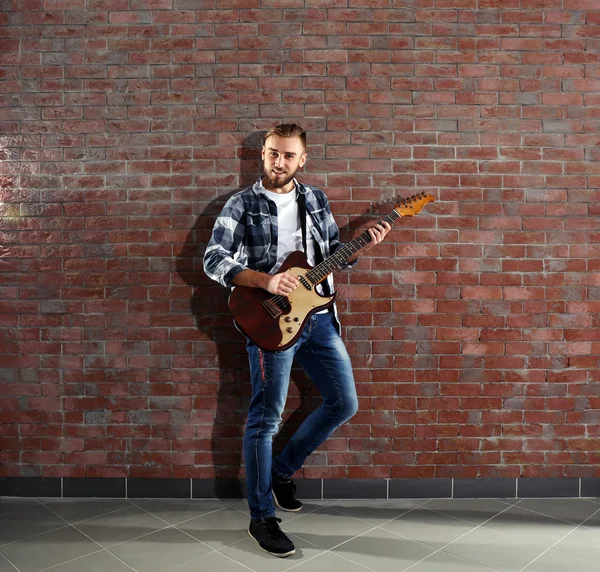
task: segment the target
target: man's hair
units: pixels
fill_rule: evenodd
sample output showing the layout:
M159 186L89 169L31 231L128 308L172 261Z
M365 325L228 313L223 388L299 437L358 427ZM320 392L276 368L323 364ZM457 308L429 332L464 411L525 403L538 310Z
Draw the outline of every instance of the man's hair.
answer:
M307 141L306 132L299 125L295 124L279 124L272 127L265 135L264 140L265 142L270 137L275 135L280 137L285 138L299 137L305 150L307 146Z

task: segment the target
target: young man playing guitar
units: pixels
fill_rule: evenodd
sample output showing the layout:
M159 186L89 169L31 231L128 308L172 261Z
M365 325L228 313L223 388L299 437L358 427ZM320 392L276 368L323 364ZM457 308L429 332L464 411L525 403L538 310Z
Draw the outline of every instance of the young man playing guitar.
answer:
M358 402L350 359L340 336L340 328L333 301L326 308L310 313L296 342L281 351L267 351L247 336L252 392L243 444L248 500L251 518L248 534L267 552L281 558L295 553L295 546L279 527L280 520L275 515L275 504L282 510L298 512L303 506L296 498L292 475L302 467L305 459L339 427L357 412ZM284 301L301 285L301 277L279 269L290 253L303 250L311 267L332 255L343 246L325 194L319 189L301 184L293 176L307 161L306 133L296 124L279 124L266 134L262 151L264 174L254 185L233 195L227 202L216 221L204 258L204 270L209 277L227 287L237 286L262 289ZM292 363L294 359L302 366L323 396L322 405L306 419L276 458L272 458L272 442L281 422L288 391ZM391 228L387 221L369 228L370 242L344 261L349 265L361 254L382 241ZM333 282L330 274L315 290L333 291Z

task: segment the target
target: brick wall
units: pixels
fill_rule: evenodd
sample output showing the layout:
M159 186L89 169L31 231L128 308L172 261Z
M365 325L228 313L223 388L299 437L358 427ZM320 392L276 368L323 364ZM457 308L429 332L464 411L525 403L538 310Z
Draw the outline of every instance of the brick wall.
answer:
M325 478L598 476L600 463L599 319L600 199L600 2L587 0L0 0L0 326L0 476L141 477L231 477L239 474L241 437L249 391L245 350L227 312L227 291L204 278L200 258L223 199L256 179L259 132L279 121L298 121L309 131L310 153L303 180L326 189L346 240L397 198L426 190L438 199L415 218L400 220L387 241L338 278L344 335L353 358L361 411L309 460L304 476ZM283 437L316 405L315 389L296 370Z

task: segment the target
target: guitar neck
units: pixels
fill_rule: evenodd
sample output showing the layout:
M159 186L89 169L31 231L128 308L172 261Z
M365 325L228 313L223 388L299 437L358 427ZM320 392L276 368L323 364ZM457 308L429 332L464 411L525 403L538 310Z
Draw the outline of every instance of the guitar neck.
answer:
M312 284L317 284L323 281L329 274L345 265L349 259L372 240L368 231L366 231L342 247L334 254L316 266L305 275ZM378 222L378 224L385 221L391 224L401 216L395 209Z

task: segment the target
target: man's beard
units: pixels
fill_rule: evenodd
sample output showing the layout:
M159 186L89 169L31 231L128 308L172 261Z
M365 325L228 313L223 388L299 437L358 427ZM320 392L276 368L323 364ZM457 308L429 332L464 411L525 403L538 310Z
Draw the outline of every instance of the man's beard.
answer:
M267 188L272 188L279 189L285 187L294 177L296 173L296 169L292 172L286 172L285 174L275 178L273 175L272 171L265 166L264 169L264 176L263 185Z

